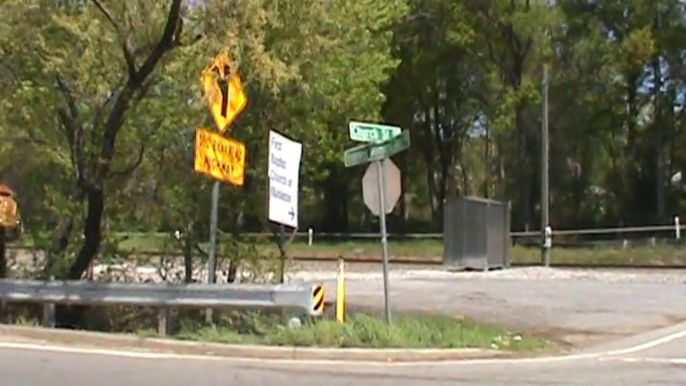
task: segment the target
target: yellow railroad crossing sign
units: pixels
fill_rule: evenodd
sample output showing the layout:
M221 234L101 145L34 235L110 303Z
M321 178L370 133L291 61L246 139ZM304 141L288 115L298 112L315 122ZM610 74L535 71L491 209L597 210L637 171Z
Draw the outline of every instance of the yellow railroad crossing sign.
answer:
M237 72L233 67L233 64L227 53L221 53L215 59L213 63L202 72L201 79L204 91L208 99L211 112L219 131L223 133L242 111L245 107L247 103L247 98L244 92L241 80Z
M224 137L222 135L204 128L198 128L196 132L194 168L196 172L208 175L218 180L230 183L239 186L243 186L244 182L244 172L246 153L246 149L244 144L236 140Z

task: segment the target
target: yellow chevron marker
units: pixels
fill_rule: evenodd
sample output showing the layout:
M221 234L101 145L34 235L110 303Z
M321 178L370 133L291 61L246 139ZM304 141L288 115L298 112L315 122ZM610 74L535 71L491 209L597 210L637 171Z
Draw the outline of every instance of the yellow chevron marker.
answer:
M313 289L313 295L312 293L313 303L312 301L313 307L313 314L320 315L324 312L325 294L324 285L315 285Z

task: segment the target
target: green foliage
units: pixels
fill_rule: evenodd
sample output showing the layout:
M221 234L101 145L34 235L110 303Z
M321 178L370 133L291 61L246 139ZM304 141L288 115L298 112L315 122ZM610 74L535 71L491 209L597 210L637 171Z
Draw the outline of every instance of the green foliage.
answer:
M0 18L0 177L18 190L28 236L53 259L46 271L67 272L79 255L93 253L83 238L97 239L97 259L121 259L109 245L117 244L113 232L182 232L194 245L207 240L211 180L191 171L194 129L214 126L199 81L199 74L223 48L228 50L245 85L249 104L227 134L246 143L249 152L245 187L222 186L219 228L233 235L226 245L236 245L240 232L271 230L266 218L267 179L266 164L268 130L275 130L304 143L301 179L301 229L343 231L372 229L377 225L361 202L360 168L342 168L342 150L353 145L347 135L348 120L384 121L411 130L412 148L394 159L403 171L403 196L389 222L393 231L440 231L443 201L459 195L484 195L513 202L513 228L536 227L539 215L539 163L543 65L550 67L551 215L556 228L667 221L685 207L682 186L668 184L669 177L686 166L686 128L682 106L684 64L682 56L686 19L678 0L609 0L601 2L562 0L557 2L372 0L324 2L262 0L208 1L193 8L181 2L172 41L144 79L137 77L163 36L171 9L169 2L73 1L22 0L2 4ZM92 224L87 221L98 191L104 192L104 214ZM259 256L262 252L226 249L225 254ZM100 223L102 238L91 231Z

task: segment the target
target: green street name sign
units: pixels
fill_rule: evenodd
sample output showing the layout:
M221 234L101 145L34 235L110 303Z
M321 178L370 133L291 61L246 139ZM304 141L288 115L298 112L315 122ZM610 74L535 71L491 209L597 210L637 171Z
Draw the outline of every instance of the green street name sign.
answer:
M404 130L398 135L384 142L378 143L372 143L358 146L345 150L344 155L344 161L345 167L349 167L372 162L388 158L400 152L409 148L410 144L410 136L408 130Z
M400 134L402 130L400 127L390 126L371 123L359 122L351 121L349 124L349 130L350 138L355 141L366 142L381 142L386 141Z

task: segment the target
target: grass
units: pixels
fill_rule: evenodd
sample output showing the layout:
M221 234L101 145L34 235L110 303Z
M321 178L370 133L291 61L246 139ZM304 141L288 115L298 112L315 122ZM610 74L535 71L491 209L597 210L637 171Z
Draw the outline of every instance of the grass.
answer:
M176 310L171 320L170 333L165 339L232 344L311 347L354 348L396 348L400 349L441 348L479 348L494 349L512 352L539 352L556 348L556 343L543 337L506 329L495 325L480 322L461 316L421 313L395 313L390 327L378 314L359 310L351 311L345 323L340 324L331 319L329 312L324 317L307 319L299 326L289 326L290 314L284 311L261 311L233 310L215 311L216 324L208 325L205 321L205 314L203 310L185 308ZM84 316L83 329L108 333L132 333L145 338L163 338L157 334L157 309L152 307L110 306L106 307L90 307ZM34 304L15 304L9 304L1 318L8 323L29 326L39 326L42 309Z
M553 248L551 254L551 262L558 264L593 266L597 265L618 266L686 266L686 246L668 245L656 245L631 248L602 247L592 248ZM540 249L536 248L515 247L512 251L513 263L525 264L540 263L541 259Z
M378 241L367 240L355 241L318 241L309 246L306 242L296 241L289 245L289 255L315 258L320 257L324 258L335 257L340 254L347 256L366 256L379 254L380 246ZM434 258L442 256L443 248L441 242L434 240L394 240L389 242L394 251L394 255L401 257ZM135 236L120 242L120 249L132 251L158 251L170 245L169 237L155 236ZM255 243L260 251L266 254L279 252L275 242L267 240L245 240Z
M298 327L287 327L287 318L275 316L253 315L249 318L244 318L237 324L235 314L212 327L208 327L197 323L182 325L179 331L172 336L174 339L234 344L262 344L280 346L341 347L374 348L486 348L516 351L533 351L545 349L550 345L547 340L537 337L532 337L497 327L462 318L442 315L396 315L391 325L387 326L381 318L370 314L358 313L342 324L326 319L310 320Z
M673 265L686 265L686 246L678 245L658 245L652 246L643 246L623 248L619 247L555 247L552 251L552 263L557 264L580 265L615 265L619 266L632 265L660 266ZM304 242L296 241L289 246L289 256L314 260L327 260L342 256L350 261L361 260L380 261L380 242L371 240L340 241L316 240L311 246ZM443 246L441 240L390 240L389 247L392 262L415 262L440 263L443 258ZM130 251L155 251L163 249L165 245L169 246L169 239L158 236L141 236L127 239L120 244L121 248ZM510 255L512 264L534 264L540 262L540 250L536 247L513 246ZM266 254L276 254L278 250L274 242L261 240L255 242L259 251Z

